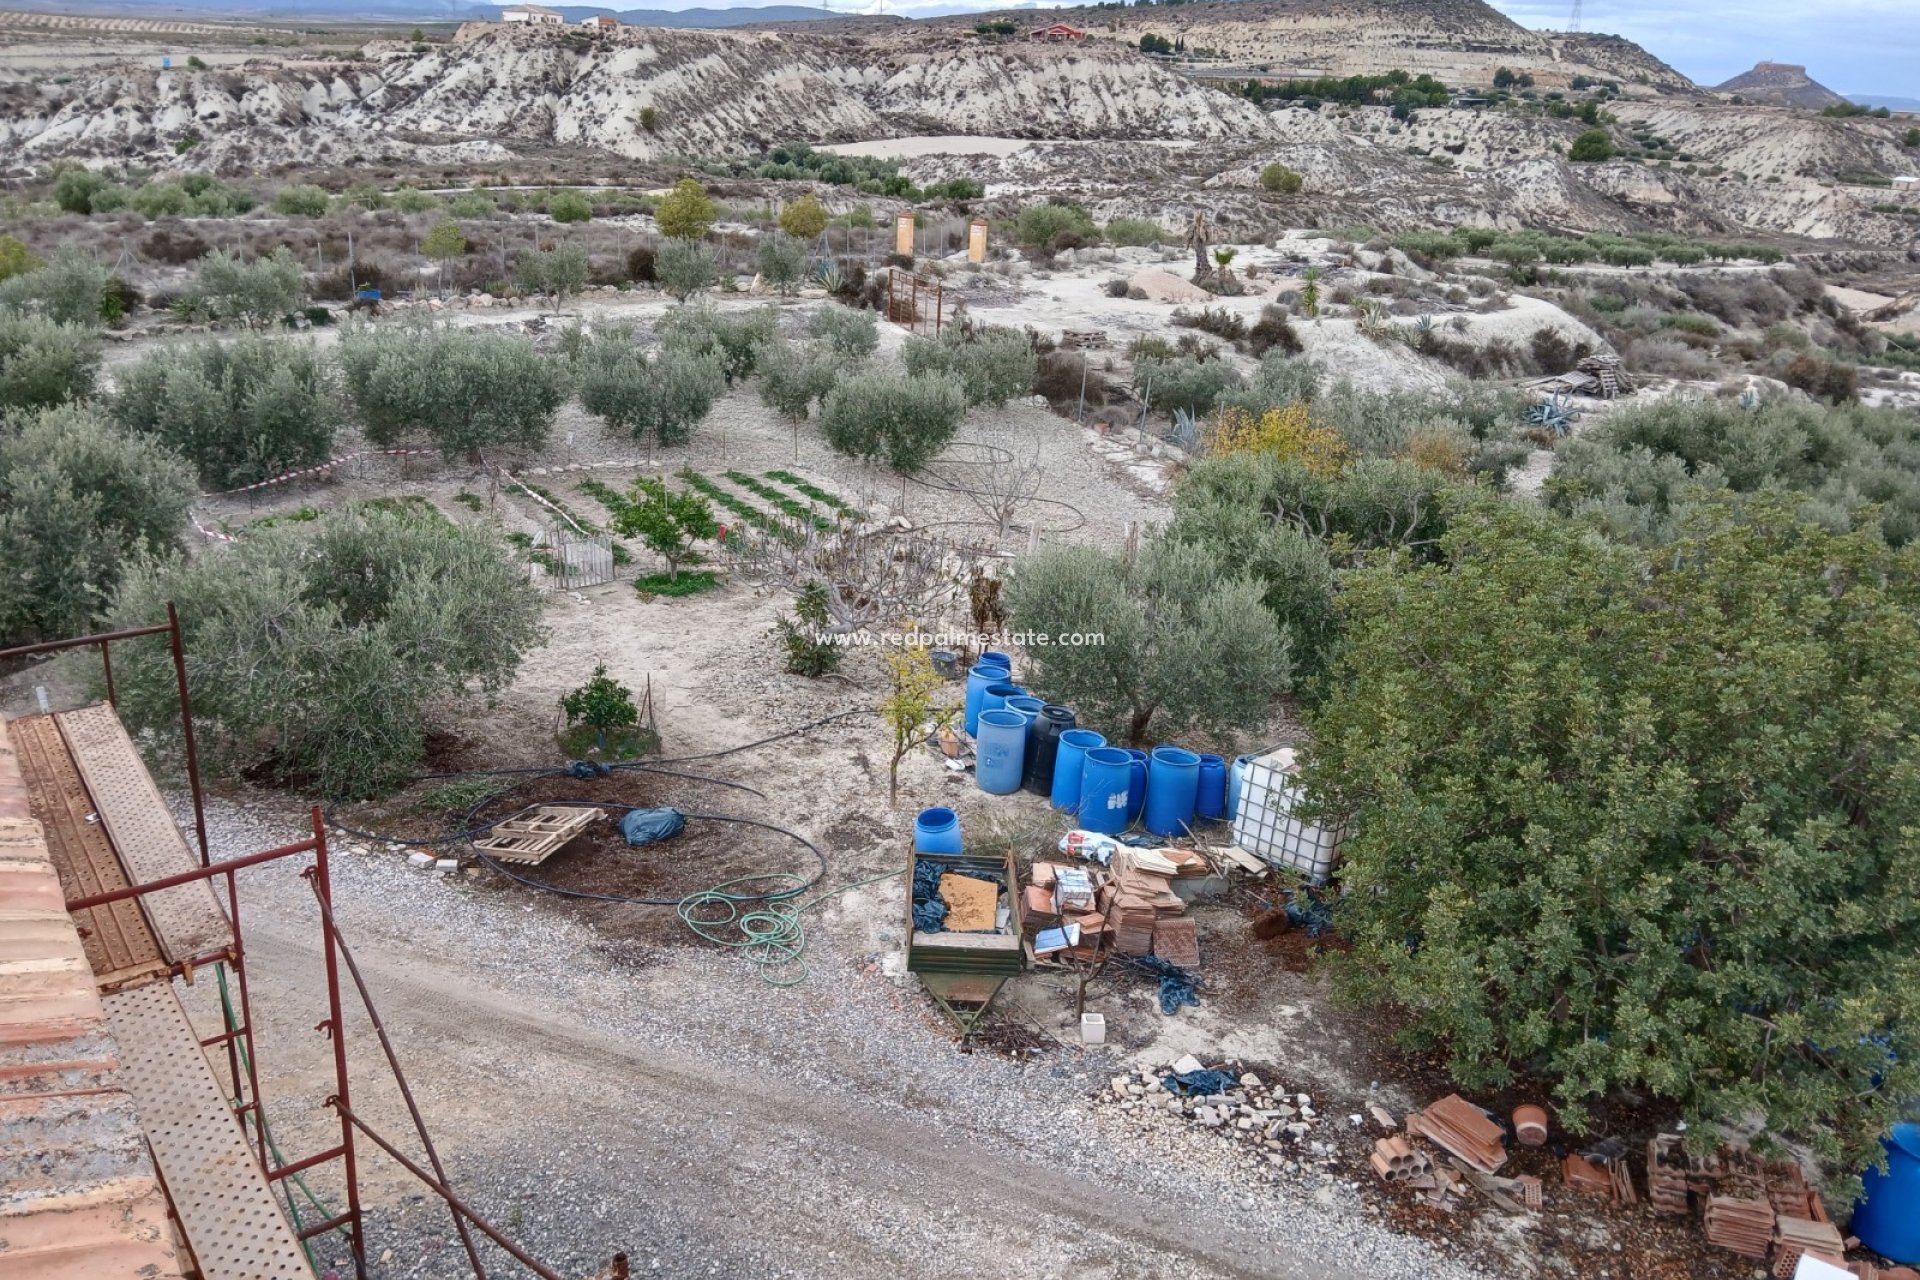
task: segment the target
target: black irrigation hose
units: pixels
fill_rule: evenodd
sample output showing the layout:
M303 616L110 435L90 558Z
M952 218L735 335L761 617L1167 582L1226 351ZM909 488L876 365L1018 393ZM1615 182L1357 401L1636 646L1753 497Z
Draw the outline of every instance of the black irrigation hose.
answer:
M658 764L685 763L722 757L779 741L849 717L875 714L867 709L856 709L829 715L775 735L741 745L707 753L670 757L654 757L642 762L613 763L607 767L614 769L649 769ZM533 776L565 772L564 768L549 766L480 769L417 774L407 781L412 782L468 777L501 776Z

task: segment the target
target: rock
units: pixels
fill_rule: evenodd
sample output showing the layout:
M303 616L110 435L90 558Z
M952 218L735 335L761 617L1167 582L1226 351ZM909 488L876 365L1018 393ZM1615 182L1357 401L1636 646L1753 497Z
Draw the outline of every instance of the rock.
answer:
M1283 1119L1291 1119L1297 1114L1295 1108L1283 1104L1277 1106L1272 1109L1274 1115Z
M408 854L408 864L418 870L432 866L436 859L430 854L417 851Z
M1238 1083L1243 1089L1257 1089L1263 1087L1263 1082L1257 1074L1247 1072L1240 1077Z
M1172 1072L1177 1075L1184 1075L1204 1069L1202 1063L1195 1056L1188 1054L1177 1060L1172 1065Z
M458 870L459 864L458 859L446 859L442 858L434 861L434 869L443 874Z

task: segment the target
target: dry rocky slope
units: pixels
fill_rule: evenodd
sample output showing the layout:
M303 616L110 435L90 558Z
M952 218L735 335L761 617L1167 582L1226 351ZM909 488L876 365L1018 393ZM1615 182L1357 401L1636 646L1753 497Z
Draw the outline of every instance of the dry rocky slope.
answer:
M1716 87L1718 92L1738 95L1752 102L1816 109L1845 103L1847 99L1810 78L1804 65L1761 61L1753 68Z

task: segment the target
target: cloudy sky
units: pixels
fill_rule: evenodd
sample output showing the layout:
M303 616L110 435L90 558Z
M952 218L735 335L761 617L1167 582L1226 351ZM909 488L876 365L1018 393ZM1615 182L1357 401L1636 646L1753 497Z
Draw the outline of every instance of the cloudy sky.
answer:
M1583 0L1583 29L1626 36L1701 84L1717 84L1763 60L1805 64L1814 79L1841 93L1869 93L1920 98L1920 0L1827 0L1813 5L1800 0ZM1563 29L1572 0L1489 0L1496 7L1527 27Z

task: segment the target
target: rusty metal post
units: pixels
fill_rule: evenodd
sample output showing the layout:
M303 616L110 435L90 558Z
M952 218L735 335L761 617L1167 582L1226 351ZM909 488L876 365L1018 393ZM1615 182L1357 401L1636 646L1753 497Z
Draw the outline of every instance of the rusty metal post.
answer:
M324 823L319 806L311 808L315 861L311 874L315 891L323 907L323 943L328 1005L328 1020L320 1026L329 1032L332 1043L336 1080L335 1096L340 1122L345 1185L348 1206L344 1216L352 1220L352 1250L356 1278L366 1280L366 1258L363 1215L359 1197L353 1126L350 1117L350 1089L345 1028L339 982L338 956L333 929L326 922L331 920L331 885Z
M181 718L185 758L202 868L210 865L210 856L188 684L184 661L183 642L175 603L169 600L167 608L169 640L177 687Z
M99 642L99 646L103 668L107 699L110 705L117 707L117 703L110 651L110 642L104 639Z
M245 960L245 950L241 926L236 872L228 871L230 921L233 929L232 967L238 989L239 1013L243 1033L247 1096L252 1105L258 1148L258 1155L263 1173L267 1172L270 1155L268 1134L258 1070L259 1061ZM228 1040L230 1064L237 1051L238 1040ZM233 1066L236 1093L240 1079L238 1067Z

